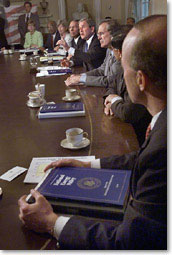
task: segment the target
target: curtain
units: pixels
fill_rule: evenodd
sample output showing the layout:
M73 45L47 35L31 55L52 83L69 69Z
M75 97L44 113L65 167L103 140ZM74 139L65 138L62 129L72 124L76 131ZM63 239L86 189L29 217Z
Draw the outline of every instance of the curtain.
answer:
M101 16L101 0L94 0L93 3L93 7L95 11L95 16L96 26L98 27L99 22L100 24Z
M59 19L62 20L66 20L66 7L65 0L58 0L59 14Z

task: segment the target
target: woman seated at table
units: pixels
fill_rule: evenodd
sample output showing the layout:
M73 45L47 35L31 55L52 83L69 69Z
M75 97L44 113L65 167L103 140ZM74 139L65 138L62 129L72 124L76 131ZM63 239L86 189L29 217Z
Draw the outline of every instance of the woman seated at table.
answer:
M29 32L26 33L25 38L24 48L38 48L43 47L43 37L41 32L37 31L35 25L34 21L30 19L28 22L28 28Z
M58 25L58 29L61 39L64 39L69 46L69 47L71 46L71 42L73 38L71 36L69 32L68 34L68 29L67 25L64 21L60 21L60 23ZM58 49L63 47L62 45L61 47L57 41L56 45L58 45L53 49L56 51L60 50Z

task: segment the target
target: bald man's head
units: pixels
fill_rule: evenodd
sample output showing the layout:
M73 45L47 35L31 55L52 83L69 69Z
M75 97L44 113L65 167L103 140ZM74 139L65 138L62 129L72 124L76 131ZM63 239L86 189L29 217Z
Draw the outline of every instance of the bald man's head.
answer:
M132 36L133 30L136 31L137 35L133 40L131 52L130 57L130 65L135 71L142 70L148 77L153 84L162 88L162 89L166 89L167 83L167 15L152 15L142 20L136 24L127 37Z

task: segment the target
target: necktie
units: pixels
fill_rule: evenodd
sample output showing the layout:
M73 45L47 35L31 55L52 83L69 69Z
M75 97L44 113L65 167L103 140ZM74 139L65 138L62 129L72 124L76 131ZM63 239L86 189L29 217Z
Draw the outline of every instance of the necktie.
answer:
M28 23L29 19L29 15L27 15L26 20L26 25Z
M145 139L147 139L151 131L151 123L150 123L147 128L146 132Z
M88 50L88 43L86 41L85 45L85 49L84 52L87 52Z
M54 42L53 35L51 35L51 45L54 50Z

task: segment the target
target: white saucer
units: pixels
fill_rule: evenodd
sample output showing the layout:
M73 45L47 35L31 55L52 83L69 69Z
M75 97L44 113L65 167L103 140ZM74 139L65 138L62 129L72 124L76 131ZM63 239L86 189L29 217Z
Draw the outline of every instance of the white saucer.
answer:
M79 95L75 95L77 96L71 97L69 98L65 96L65 97L62 98L62 100L67 101L76 101L80 99L81 97Z
M79 145L75 146L70 143L67 142L67 139L62 140L60 144L63 148L72 149L70 150L75 150L87 147L90 143L90 140L89 139L84 137L82 141Z
M31 104L28 99L27 104L27 106L34 108L39 107L46 103L46 100L44 99L38 104Z
M19 61L26 61L26 59L23 59L19 58Z

